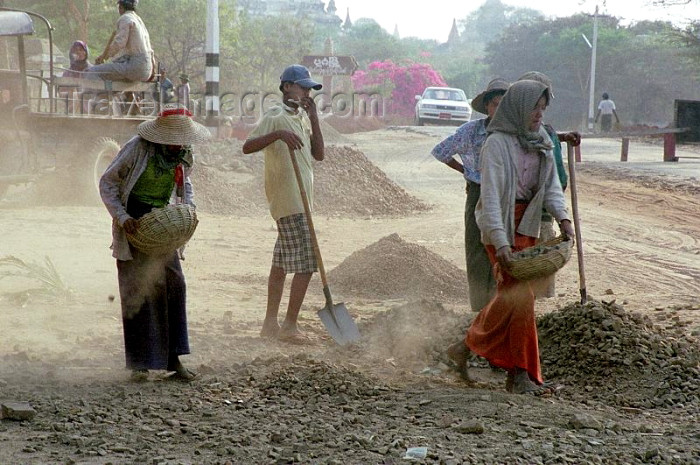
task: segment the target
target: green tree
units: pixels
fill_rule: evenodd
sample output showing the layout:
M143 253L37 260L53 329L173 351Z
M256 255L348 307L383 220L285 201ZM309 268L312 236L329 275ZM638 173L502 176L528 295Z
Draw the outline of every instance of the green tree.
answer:
M504 4L501 0L486 0L478 9L471 13L464 19L458 22L461 30L460 42L472 46L480 55L487 44L498 39L505 29L514 24L525 25L543 19L542 13L532 9L515 7Z
M278 17L261 17L251 18L246 15L241 15L237 23L239 30L239 39L232 50L232 58L230 62L230 70L236 77L235 87L244 90L258 89L263 90L276 89L279 84L279 76L283 68L287 65L300 62L303 56L310 54L313 37L313 29L307 19L300 18Z
M688 65L696 70L696 75L700 74L700 20L692 23L682 30L672 30L667 33L667 38L670 44L678 46L680 55L686 59Z
M118 15L115 2L108 0L6 0L3 6L34 12L46 17L54 29L53 34L54 43L61 51L67 52L73 41L78 40L86 41L88 45L99 44L102 48L111 32L104 29L106 24L113 24ZM36 27L38 37L45 37L44 27ZM94 45L90 51L93 57L101 53L102 49L96 50Z
M400 49L401 49L400 41L392 35L388 33L374 20L365 18L359 18L345 34L341 35L338 39L337 53L344 55L353 55L361 68L365 67L371 62L401 55Z
M698 94L697 85L688 85L688 76L696 76L683 58L665 39L672 28L671 24L645 22L629 26L622 26L617 18L601 16L599 22L596 68L596 100L606 90L615 101L623 121L639 124L643 123L666 124L672 121L673 103L674 98L690 98ZM589 105L589 84L591 51L581 36L582 32L591 38L593 18L586 15L577 15L571 17L540 21L532 24L512 25L498 39L487 47L485 60L492 74L499 75L511 80L530 70L542 71L553 80L555 97L546 118L556 122L557 127L583 128L587 118Z

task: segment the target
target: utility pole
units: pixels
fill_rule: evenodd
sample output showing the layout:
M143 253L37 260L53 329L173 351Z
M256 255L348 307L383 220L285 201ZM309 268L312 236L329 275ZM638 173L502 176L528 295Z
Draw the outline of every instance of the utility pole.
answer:
M597 52L598 21L598 5L596 5L593 24L593 33L591 57L590 87L589 92L589 103L588 126L589 131L594 129L594 115L595 93L596 58Z
M219 97L219 31L218 0L207 0L207 18L205 56L205 77L206 81L205 98L206 119L205 124L214 137L218 137L219 113L220 106Z
M333 76L329 74L330 75L324 75L322 79L323 89L322 91L323 95L323 99L322 112L330 114L332 113L332 81ZM334 44L332 38L328 37L325 42L324 47L324 53L328 56L334 56Z

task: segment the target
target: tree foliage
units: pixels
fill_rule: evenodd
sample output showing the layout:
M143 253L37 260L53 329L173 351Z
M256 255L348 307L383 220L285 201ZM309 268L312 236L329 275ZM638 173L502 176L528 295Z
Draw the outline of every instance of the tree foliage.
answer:
M645 22L623 27L616 18L599 16L596 69L595 104L603 92L608 92L618 107L618 113L627 124L666 124L672 121L673 100L677 98L698 98L697 84L690 85L689 76L696 76L679 53L667 40L667 34L673 28L669 23ZM576 128L585 127L589 108L591 52L581 35L592 38L593 18L586 15L577 15L572 17L541 21L531 24L511 25L499 39L488 46L485 59L493 76L499 75L511 80L530 70L542 71L553 80L555 98L546 117L561 126Z
M460 44L469 45L481 54L486 45L498 39L503 32L510 26L514 24L525 25L543 19L543 15L538 11L527 8L514 7L505 4L500 0L486 0L482 5L459 22L461 31Z
M401 55L401 41L382 29L376 21L369 19L361 18L356 21L351 29L338 38L338 42L337 53L344 55L354 55L360 67L365 67L372 61L384 60L388 57L396 57Z
M351 81L357 85L374 86L393 100L396 110L404 113L413 108L413 96L432 84L457 86L473 97L493 78L499 76L512 81L528 70L537 70L548 74L554 82L555 99L547 115L558 125L578 128L585 126L589 105L591 51L581 36L592 39L593 17L581 14L559 19L546 19L537 11L509 6L501 0L485 0L477 10L458 21L460 37L447 43L413 38L399 39L383 29L372 19L360 18L348 29L333 23L317 24L304 17L251 17L236 12L236 0L219 0L221 92L277 91L279 73L284 66L298 62L307 54L323 54L326 40L332 38L335 55L353 55L359 63L360 71ZM615 18L599 16L595 99L605 90L614 98L624 122L661 124L672 121L673 99L700 99L700 21L681 30L663 22L646 21L624 26ZM206 0L143 0L138 9L148 28L157 58L168 66L170 76L183 71L191 75L194 94L204 89ZM54 26L53 36L56 46L65 53L74 40L87 38L92 60L102 52L118 18L116 0L0 0L3 6L30 10L46 16ZM349 84L349 78L334 78L334 88ZM41 27L37 27L37 37L46 37Z
M389 104L390 113L402 116L410 116L414 114L415 100L415 95L420 95L427 86L446 86L447 84L438 72L433 69L430 65L410 62L403 64L397 64L390 60L370 63L366 71L357 71L351 79L356 90L368 93L378 93L385 98L389 98Z
M242 15L237 21L236 26L239 30L239 41L233 49L229 64L235 80L234 87L246 90L257 89L276 89L279 84L279 77L284 67L290 64L298 63L304 55L310 54L313 37L313 33L308 20L301 18L266 17L252 18Z

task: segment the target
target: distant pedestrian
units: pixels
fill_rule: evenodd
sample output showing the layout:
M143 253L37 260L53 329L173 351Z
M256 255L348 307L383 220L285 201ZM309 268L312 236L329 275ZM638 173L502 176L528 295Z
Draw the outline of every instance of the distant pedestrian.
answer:
M180 83L177 87L177 100L179 105L187 108L189 107L190 91L189 76L182 72L179 76Z
M610 99L608 93L602 93L602 99L598 106L598 110L595 119L596 123L600 117L601 121L601 132L610 132L612 125L612 117L614 116L618 125L620 121L616 111L616 107L614 101Z

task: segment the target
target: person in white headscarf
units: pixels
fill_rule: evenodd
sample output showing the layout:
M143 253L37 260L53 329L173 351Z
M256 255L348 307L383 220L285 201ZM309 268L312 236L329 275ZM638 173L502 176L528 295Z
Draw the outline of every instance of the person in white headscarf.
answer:
M512 258L512 253L534 245L540 233L541 214L543 207L555 218L564 234L573 237L573 227L568 215L565 199L555 167L550 137L542 126L542 117L550 99L547 85L531 80L523 80L512 84L504 96L488 128L489 134L481 153L481 195L475 213L481 236L493 265L498 285L496 295L479 313L465 336L465 348L485 358L493 365L507 371L506 389L512 393L541 395L550 391L545 385L541 374L534 308L534 295L529 282L521 282L507 273L507 264Z

